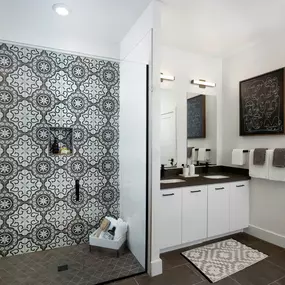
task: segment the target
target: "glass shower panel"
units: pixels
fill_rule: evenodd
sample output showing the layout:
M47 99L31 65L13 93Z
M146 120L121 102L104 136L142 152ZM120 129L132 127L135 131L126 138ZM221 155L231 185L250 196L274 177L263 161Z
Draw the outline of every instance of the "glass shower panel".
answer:
M143 64L128 62L121 63L120 110L120 142L119 146L120 160L120 178L121 200L121 215L129 223L128 241L128 245L131 251L145 270L146 268L146 227L147 221L146 219L147 205L147 133L148 129L147 122L148 67Z

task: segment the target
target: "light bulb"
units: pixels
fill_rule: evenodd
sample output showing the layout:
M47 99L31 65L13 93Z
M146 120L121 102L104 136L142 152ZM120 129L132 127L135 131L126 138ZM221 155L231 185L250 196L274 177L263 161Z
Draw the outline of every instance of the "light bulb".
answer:
M58 4L54 4L52 7L53 9L58 15L63 16L67 16L69 13L70 12L68 8L65 4L59 3Z

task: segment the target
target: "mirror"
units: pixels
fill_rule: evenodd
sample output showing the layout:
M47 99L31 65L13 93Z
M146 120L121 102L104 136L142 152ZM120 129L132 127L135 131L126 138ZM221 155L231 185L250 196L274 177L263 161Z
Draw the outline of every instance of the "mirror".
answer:
M182 164L189 164L193 160L195 165L202 164L197 162L198 149L202 149L211 150L206 152L207 160L208 164L217 164L216 150L217 148L217 102L215 95L203 95L195 93L179 94L175 91L170 89L161 89L161 122L160 139L161 163L168 167L182 166ZM188 148L192 148L192 156L190 160L188 157L187 152L189 152Z
M161 93L163 100L161 100L161 125L160 142L161 160L161 164L163 164L167 167L172 167L177 165L177 144L176 109L176 104L174 94L169 90L162 90L162 93Z
M202 160L202 163L208 162L210 164L216 164L216 157L217 135L217 107L216 96L212 95L199 95L191 93L187 93L187 145L188 151L192 152L191 160L187 155L187 164L190 164L190 160L197 165L199 149L206 149L206 160Z

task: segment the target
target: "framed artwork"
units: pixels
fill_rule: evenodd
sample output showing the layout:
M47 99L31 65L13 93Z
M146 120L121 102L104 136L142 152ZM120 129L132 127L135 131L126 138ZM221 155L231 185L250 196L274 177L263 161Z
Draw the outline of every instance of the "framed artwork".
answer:
M259 135L263 135L284 134L284 113L285 115L284 106L284 68L282 68L247 80L241 81L239 85L240 97L240 136Z
M206 136L206 96L204 95L199 95L194 97L187 99L187 137L188 139L201 138L205 138Z

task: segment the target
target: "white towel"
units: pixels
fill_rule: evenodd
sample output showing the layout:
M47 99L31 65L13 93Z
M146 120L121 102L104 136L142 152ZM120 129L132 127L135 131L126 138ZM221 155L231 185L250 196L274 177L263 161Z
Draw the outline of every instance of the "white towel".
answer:
M254 150L250 150L249 159L249 176L256 178L268 179L269 177L269 160L270 152L268 149L266 152L266 156L264 165L255 165L253 164Z
M198 153L198 160L199 162L203 162L207 161L207 157L206 148L199 148Z
M120 217L117 221L117 226L115 232L114 240L118 240L124 236L127 232L128 226L126 222L124 222Z
M237 165L241 166L245 164L245 152L244 154L243 149L233 149L232 154L232 163L233 165Z
M117 225L117 220L116 219L112 217L106 216L105 218L110 221L110 224L108 230L113 228L114 227L118 226Z
M269 180L280 181L285 181L285 168L274 167L273 164L273 157L274 151L272 150L267 150L267 154L269 157Z
M197 152L195 148L194 147L192 154L192 163L195 164L197 163L198 157L198 150Z

